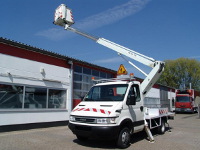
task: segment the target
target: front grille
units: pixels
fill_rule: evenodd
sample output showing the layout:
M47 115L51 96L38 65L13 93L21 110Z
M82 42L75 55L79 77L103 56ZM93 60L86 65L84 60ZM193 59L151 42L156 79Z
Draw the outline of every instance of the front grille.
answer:
M75 117L75 121L77 122L86 123L96 123L96 119L92 118L82 117Z

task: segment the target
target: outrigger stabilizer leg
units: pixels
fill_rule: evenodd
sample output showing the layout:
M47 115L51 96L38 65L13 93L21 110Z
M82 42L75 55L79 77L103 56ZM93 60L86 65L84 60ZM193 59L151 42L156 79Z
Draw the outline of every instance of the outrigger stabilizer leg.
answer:
M168 128L168 132L171 132L171 130L170 126L168 122L166 122Z
M154 143L154 137L153 137L151 132L146 121L145 122L145 130L148 136L151 143Z

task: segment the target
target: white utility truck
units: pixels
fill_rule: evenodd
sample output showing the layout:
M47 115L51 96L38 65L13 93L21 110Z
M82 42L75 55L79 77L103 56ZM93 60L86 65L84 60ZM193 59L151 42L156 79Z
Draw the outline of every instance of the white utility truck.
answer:
M79 140L85 140L92 137L96 137L104 139L111 139L116 140L117 145L121 148L127 148L130 144L130 135L137 132L141 131L145 129L151 141L155 140L154 139L151 133L150 129L157 128L162 135L165 131L166 123L169 127L168 120L170 118L175 114L168 112L168 108L150 108L144 107L143 102L145 96L159 78L164 69L164 62L158 61L127 48L112 42L103 38L97 38L88 34L82 32L74 28L70 27L74 23L71 11L66 5L62 4L56 9L54 24L62 26L67 30L71 31L86 37L95 41L98 43L115 51L121 56L125 59L123 56L124 55L139 62L152 68L152 70L148 74L132 63L133 62L128 61L131 65L144 74L146 77L141 83L131 78L129 79L111 79L103 80L92 87L81 103L76 106L72 111L70 115L69 125L68 125L72 132L76 135Z

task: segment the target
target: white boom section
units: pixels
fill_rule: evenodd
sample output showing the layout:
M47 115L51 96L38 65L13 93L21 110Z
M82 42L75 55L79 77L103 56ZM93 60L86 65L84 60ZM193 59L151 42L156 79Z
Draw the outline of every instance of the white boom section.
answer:
M132 50L115 43L110 41L103 38L99 38L96 42L117 52L124 55L141 63L148 66L153 68L149 74L144 73L142 73L146 75L146 77L141 84L141 90L144 96L145 96L152 87L156 82L159 78L161 74L161 73L164 69L163 70L164 64L164 63L160 61L157 61L152 58L146 56ZM129 63L141 72L144 72L136 66L130 62Z
M153 68L151 71L146 77L141 84L141 90L144 96L145 95L146 95L148 91L149 91L158 79L160 77L162 70L163 72L164 63L160 61L157 61L152 58L146 56L134 51L120 45L110 41L103 38L99 38L97 41L97 43L98 43L115 51L126 56L135 60L143 64ZM134 67L142 72L140 69L139 69L133 64ZM129 62L130 64L132 63L130 62Z
M68 13L69 16L66 16L64 17L58 13L55 13L55 17L54 24L62 26L67 30L74 32L80 35L84 36L97 42L97 43L102 45L108 48L117 52L118 54L123 55L124 55L141 63L152 68L153 68L149 74L147 74L139 68L132 63L133 62L128 61L129 63L130 64L144 74L146 77L141 84L141 91L143 94L143 96L145 96L155 83L157 81L161 74L164 69L164 62L160 61L156 61L155 59L151 58L125 47L110 41L103 38L98 38L90 35L86 33L80 31L76 29L70 27L73 23L71 10L63 4L61 4L61 6L56 9L56 12L62 12L62 14L67 14L65 11L67 12L70 11L70 13Z
M80 35L84 36L97 42L97 43L102 45L119 53L137 61L143 64L153 68L149 74L144 73L142 73L146 75L146 77L141 84L141 91L143 94L145 96L155 83L159 78L161 74L164 69L164 62L160 61L157 61L152 58L146 56L132 50L110 41L103 38L98 38L90 35L68 26L67 24L65 27L65 29L76 33ZM140 71L143 72L141 69L136 66L131 62L129 62L130 64Z
M155 61L154 59L141 54L130 49L122 46L113 42L110 41L103 38L99 38L96 42L115 51L126 56L146 65L153 68L154 66Z

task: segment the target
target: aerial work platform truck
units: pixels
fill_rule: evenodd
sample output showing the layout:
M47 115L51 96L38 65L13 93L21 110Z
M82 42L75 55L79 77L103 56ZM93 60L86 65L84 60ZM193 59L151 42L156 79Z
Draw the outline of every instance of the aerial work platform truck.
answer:
M85 33L71 27L74 23L72 14L71 10L66 5L62 4L56 9L55 15L54 24L64 27L66 30L71 31L78 34L95 41L95 42L108 48L116 52L120 56L126 60L123 56L128 57L143 64L152 68L149 74L146 73L130 61L128 63L144 74L146 77L141 83L137 81L131 76L131 74L129 78L124 78L102 79L95 82L97 82L89 91L85 96L82 102L77 105L72 111L70 115L69 125L69 129L76 135L79 140L85 140L89 138L95 137L103 139L110 139L115 140L117 145L121 148L126 148L130 145L130 141L131 135L137 132L145 130L149 137L150 141L155 141L151 133L151 129L157 128L157 129L160 134L164 134L166 129L166 125L170 126L168 125L168 119L173 118L174 114L169 112L168 113L168 108L150 108L144 107L143 101L145 96L159 78L161 74L164 70L165 63L161 61L157 61L150 57L144 55L103 38L98 38Z

